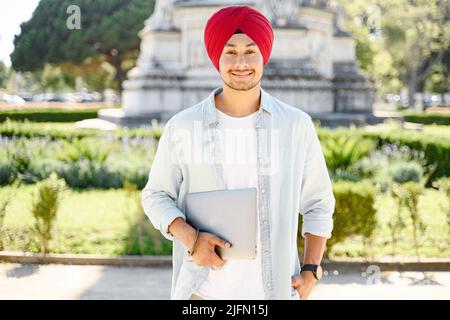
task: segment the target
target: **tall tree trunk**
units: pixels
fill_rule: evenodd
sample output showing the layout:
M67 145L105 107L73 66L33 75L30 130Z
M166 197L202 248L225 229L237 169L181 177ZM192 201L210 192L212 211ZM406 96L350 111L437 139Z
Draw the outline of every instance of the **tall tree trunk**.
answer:
M121 96L122 95L123 87L123 82L124 82L126 78L126 74L122 68L122 59L118 53L117 55L113 55L109 56L109 61L116 71L115 78L116 81L117 79L118 85L119 95Z
M408 82L408 104L410 108L415 109L415 96L417 88L418 80L417 74L417 70L418 69L414 68L410 71Z

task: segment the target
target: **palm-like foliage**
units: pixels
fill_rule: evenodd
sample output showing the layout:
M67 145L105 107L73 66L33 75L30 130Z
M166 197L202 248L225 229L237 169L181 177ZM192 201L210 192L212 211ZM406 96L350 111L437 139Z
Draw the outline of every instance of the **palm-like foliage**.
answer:
M103 164L107 160L110 148L108 146L100 145L97 140L91 139L75 139L70 142L62 140L62 148L57 154L58 159L64 162L69 163L77 162L81 160L86 160L90 162L95 163Z
M369 154L376 147L374 142L368 139L363 139L346 136L329 136L323 145L323 150L327 166L331 172L335 172L338 170L346 170L356 162Z

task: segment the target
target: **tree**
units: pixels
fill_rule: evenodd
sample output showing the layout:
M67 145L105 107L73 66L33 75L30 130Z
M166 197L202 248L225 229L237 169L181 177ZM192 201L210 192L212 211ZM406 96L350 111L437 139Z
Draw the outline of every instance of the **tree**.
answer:
M397 65L400 69L400 75L403 81L408 88L409 105L413 107L415 93L418 91L423 91L423 84L433 70L434 66L442 62L445 52L450 46L450 8L448 0L390 0L379 2L384 9L385 15L386 48L392 52Z
M14 40L15 49L11 56L13 68L18 71L34 71L43 68L45 64L72 64L82 66L86 59L104 60L114 68L116 87L122 92L122 84L126 77L126 72L133 66L128 60L137 58L140 41L137 33L144 27L144 21L153 13L154 0L63 0L59 1L47 0L41 0L31 19L21 25L21 32ZM67 14L67 9L74 4L80 8L80 29L69 29L67 23L72 14Z
M2 88L6 85L9 75L9 71L7 67L2 60L1 62L0 60L0 88Z
M433 92L440 93L442 97L442 101L444 101L444 94L450 91L450 45L444 54L443 59L441 63L435 65L432 72L430 76L426 81L425 86L427 90Z
M445 74L448 70L448 64L443 63L445 53L450 47L450 8L448 0L341 0L346 12L346 26L355 36L357 44L357 56L362 69L366 70L377 85L378 89L387 90L396 90L407 86L410 104L412 106L414 102L414 96L417 90L422 91L427 79L434 73ZM373 7L379 8L380 12L379 21L375 21L370 12ZM380 30L374 29L374 23L379 26ZM444 66L439 69L437 65Z

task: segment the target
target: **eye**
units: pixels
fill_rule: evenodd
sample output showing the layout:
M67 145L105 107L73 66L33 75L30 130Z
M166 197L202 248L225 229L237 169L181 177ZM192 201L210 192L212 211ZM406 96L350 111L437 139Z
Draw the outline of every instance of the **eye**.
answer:
M248 51L247 53L248 53L252 54L257 52L253 51Z
M225 54L235 54L235 52L228 52Z

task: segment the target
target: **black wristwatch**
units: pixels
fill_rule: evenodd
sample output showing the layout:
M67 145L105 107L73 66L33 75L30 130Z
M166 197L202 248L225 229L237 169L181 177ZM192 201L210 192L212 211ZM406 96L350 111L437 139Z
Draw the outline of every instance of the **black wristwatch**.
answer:
M320 280L322 277L322 269L320 265L310 264L304 264L301 268L301 273L305 271L309 271L312 272L316 280Z

